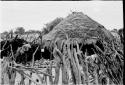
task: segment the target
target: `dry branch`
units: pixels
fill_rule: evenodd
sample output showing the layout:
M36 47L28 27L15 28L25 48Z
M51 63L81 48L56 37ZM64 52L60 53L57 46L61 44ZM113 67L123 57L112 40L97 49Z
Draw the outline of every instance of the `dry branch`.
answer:
M60 73L60 65L61 67L60 62L57 62L55 70L55 75L54 84L58 84Z
M31 67L35 66L34 65L34 57L39 47L40 46L38 46L33 54L32 59L32 66Z
M36 84L39 85L38 83L31 78L29 77L31 76L23 72L23 70L13 67L10 68L12 68L18 72L19 73L23 75L30 80Z
M85 59L85 69L86 69L85 73L85 77L86 85L89 85L89 80L88 76L89 78L88 69L88 63ZM85 52L85 58L87 58L87 52Z
M40 71L38 70L42 70L42 69L30 67L26 67L19 64L18 65L17 63L16 68L19 68L23 70L28 70L33 72L34 73L38 72L36 73L40 74L44 74L44 75L53 77L53 76L47 73Z
M3 45L2 49L3 51L5 46L7 43L7 39L4 45Z

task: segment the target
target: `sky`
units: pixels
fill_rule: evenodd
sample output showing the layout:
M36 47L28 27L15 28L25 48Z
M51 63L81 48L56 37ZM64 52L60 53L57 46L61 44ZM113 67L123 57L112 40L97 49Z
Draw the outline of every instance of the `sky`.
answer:
M31 29L38 30L42 30L46 23L50 22L56 18L58 17L62 17L65 18L69 14L74 11L78 12L82 12L99 23L103 25L107 29L111 30L115 28L116 29L123 28L123 5L122 1L35 1L4 1L0 2L0 32L9 31L12 29L14 30L18 27L24 27L26 31L27 30L33 30Z

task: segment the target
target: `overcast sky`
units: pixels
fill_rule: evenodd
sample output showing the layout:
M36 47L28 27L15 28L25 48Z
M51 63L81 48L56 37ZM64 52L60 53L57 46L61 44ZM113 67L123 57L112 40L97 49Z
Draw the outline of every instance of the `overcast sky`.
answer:
M33 2L35 1L13 1L9 2L5 1L6 2L0 2L0 32L7 31L11 30L9 29L14 29L17 27L23 27L27 30L31 29L40 30L42 29L45 24L49 22L58 17L65 17L73 11L81 11L85 14L86 14L90 17L104 26L108 29L112 29L117 28L115 29L123 28L123 5L122 1L39 1Z

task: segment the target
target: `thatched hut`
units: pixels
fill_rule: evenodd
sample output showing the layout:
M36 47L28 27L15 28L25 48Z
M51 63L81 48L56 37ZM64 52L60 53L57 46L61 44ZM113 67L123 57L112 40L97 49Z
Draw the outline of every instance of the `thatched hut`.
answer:
M75 84L87 84L92 83L97 85L98 84L113 84L111 83L118 84L122 84L123 72L123 51L120 43L118 44L115 39L113 35L103 26L97 22L93 20L86 15L80 12L74 12L68 16L64 19L57 25L47 34L43 36L42 40L44 44L44 48L48 48L52 53L52 54L55 58L59 58L61 63L62 69L63 70L62 72L63 76L62 76L64 80L62 81L64 84L68 84L68 67L70 67L71 72L74 85ZM58 78L59 74L58 73L59 70L57 70L56 73L57 78ZM90 76L94 79L92 81L91 83ZM83 76L82 74L80 69L81 69L82 66ZM92 57L92 56L96 54L96 56ZM54 79L56 80L54 81L58 81L58 79Z

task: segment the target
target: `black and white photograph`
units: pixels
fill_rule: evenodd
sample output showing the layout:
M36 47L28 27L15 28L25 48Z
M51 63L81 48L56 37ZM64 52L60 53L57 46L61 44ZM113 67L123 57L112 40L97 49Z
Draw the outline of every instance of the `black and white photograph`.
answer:
M33 0L2 0L0 3L0 85L123 85L124 73L124 36L123 29L124 31L123 6L123 0L76 0L78 1L70 0L61 0L57 1L49 0L51 1Z

